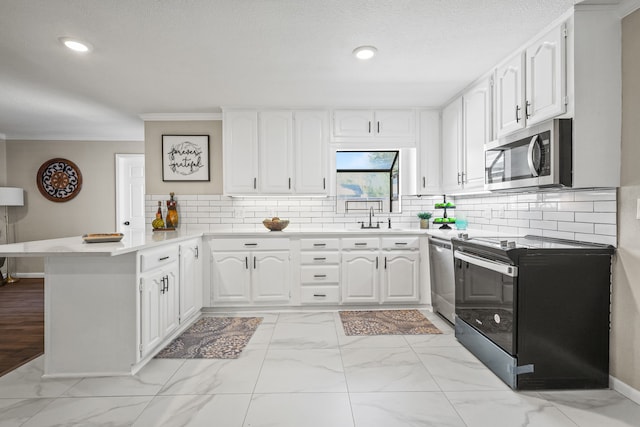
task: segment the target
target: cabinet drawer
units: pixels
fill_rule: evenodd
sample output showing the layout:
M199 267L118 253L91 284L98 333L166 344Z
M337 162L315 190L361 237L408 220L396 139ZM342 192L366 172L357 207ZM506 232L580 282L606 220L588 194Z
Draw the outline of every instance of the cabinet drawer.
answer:
M338 283L339 279L339 265L327 265L325 266L301 266L301 283Z
M301 250L335 250L339 249L339 239L300 239Z
M177 261L179 252L177 246L173 245L166 246L155 249L146 250L140 253L140 272L143 273L168 264L174 261Z
M289 250L290 242L288 238L261 238L249 239L245 238L239 239L233 239L225 238L219 239L213 238L210 242L211 249L216 251L257 250Z
M359 250L378 249L380 245L380 240L377 238L342 238L342 248L346 250Z
M395 237L390 237L382 238L382 248L386 250L387 249L419 249L419 236L407 236L405 237L399 236Z
M301 303L306 304L339 304L339 290L338 286L303 286L301 289Z
M300 256L301 264L306 265L312 265L335 264L339 264L339 252L302 252Z

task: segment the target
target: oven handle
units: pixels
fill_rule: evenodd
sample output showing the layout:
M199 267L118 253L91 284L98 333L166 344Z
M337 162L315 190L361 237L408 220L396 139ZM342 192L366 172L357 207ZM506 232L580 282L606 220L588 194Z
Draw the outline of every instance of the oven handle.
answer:
M501 263L495 262L481 257L470 255L456 251L454 253L454 257L461 260L477 266L481 267L500 273L507 276L514 277L518 277L518 268L512 265Z

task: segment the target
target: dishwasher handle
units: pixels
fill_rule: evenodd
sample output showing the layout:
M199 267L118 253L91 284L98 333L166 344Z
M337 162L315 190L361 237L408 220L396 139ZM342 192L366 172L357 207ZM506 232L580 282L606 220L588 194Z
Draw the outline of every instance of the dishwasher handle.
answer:
M494 271L510 277L518 277L518 267L508 264L493 261L482 257L466 254L459 251L454 251L454 258L459 259L470 264L474 265Z
M452 249L452 245L450 240L440 239L432 237L430 237L429 240L429 244L435 246L447 249Z

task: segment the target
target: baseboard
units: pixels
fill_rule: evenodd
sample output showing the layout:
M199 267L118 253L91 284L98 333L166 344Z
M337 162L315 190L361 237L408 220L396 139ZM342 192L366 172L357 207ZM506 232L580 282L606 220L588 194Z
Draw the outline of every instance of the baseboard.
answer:
M610 388L618 392L636 403L640 405L640 390L636 389L616 378L610 375L609 380Z
M42 273L38 272L34 272L36 273L12 273L12 276L18 278L43 278L45 277L43 271Z

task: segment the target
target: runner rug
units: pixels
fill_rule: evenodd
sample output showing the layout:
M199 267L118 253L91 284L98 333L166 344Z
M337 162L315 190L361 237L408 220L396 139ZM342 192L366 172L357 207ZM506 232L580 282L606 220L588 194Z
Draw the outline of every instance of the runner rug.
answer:
M174 340L165 348L154 357L159 358L196 359L237 359L244 348L263 319L259 317L203 317Z
M363 311L340 311L339 314L343 324L344 331L347 336L401 335L442 334L422 313L412 308L411 310L385 310Z

